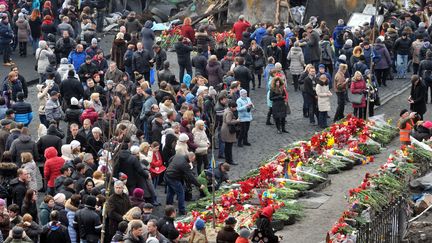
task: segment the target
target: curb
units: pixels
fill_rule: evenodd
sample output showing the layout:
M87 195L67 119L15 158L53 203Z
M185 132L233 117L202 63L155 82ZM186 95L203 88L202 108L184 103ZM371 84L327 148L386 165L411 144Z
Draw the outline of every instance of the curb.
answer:
M407 90L411 88L411 86L409 85L395 92L393 92L383 97L382 102L381 100L381 105L379 106L374 107L374 109L377 109L384 105L397 96L398 96L403 93Z

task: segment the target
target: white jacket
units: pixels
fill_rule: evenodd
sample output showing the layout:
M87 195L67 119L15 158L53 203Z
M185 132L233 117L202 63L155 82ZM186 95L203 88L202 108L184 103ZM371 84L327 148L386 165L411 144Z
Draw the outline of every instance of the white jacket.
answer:
M210 143L204 129L202 130L197 128L193 128L192 133L194 137L194 141L197 146L198 146L195 151L197 155L198 154L203 155L207 154L208 150L208 146Z

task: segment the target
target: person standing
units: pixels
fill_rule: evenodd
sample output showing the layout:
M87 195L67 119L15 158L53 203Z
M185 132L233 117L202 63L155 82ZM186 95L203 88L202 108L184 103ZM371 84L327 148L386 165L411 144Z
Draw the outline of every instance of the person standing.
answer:
M284 83L283 79L279 77L274 77L271 82L270 93L270 99L272 103L272 111L274 120L275 120L277 131L279 134L284 133L288 133L288 132L285 127L285 120L287 112L287 108L286 104L287 94L284 88L285 83Z
M240 122L240 119L235 117L234 113L236 113L237 109L237 103L233 100L229 102L228 106L229 107L225 109L223 116L223 121L221 129L221 138L225 145L224 153L225 157L225 161L229 164L234 165L239 165L233 161L232 152L232 148L234 143L237 141L236 134L237 129L236 128Z
M306 76L303 80L303 90L305 98L305 102L307 103L309 118L310 124L314 125L315 123L315 116L316 116L318 120L317 107L317 98L315 89L317 81L316 76L316 70L314 67L310 67L308 73L307 78Z
M419 34L416 35L416 40L411 44L412 56L413 70L413 74L422 75L418 73L419 67L421 61L420 56L420 51L423 46L424 42L423 40L423 36Z
M344 112L346 100L346 95L347 87L349 79L345 79L345 73L347 72L348 66L345 64L340 64L337 73L335 74L334 81L334 89L337 96L337 107L335 115L333 121L336 122L343 118L344 118Z
M168 205L165 209L165 214L157 223L157 228L161 234L167 238L172 242L176 242L179 236L179 232L176 228L174 224L174 221L176 216L176 212L175 208L171 205Z
M373 49L376 53L375 57L376 58L372 57L372 62L374 63L375 67L374 69L378 84L381 88L381 85L387 86L386 83L387 76L391 66L392 66L392 61L389 52L386 47L382 42L382 38L378 37L375 44L374 45Z
M107 239L111 239L114 234L117 230L118 224L123 220L123 216L131 207L130 201L128 195L124 193L124 184L120 179L114 183L114 193L108 198L106 206L109 224L109 231L110 237Z
M329 81L326 75L322 74L319 78L319 82L316 86L316 91L318 99L318 109L319 113L318 124L321 128L325 128L328 126L327 123L327 117L331 107L330 100L330 96L331 98L332 94L329 89L329 84L328 86Z
M33 114L31 104L24 101L24 93L20 91L17 95L17 102L13 104L11 108L15 111L15 121L18 122L22 123L27 127L31 122L33 118Z
M237 104L237 108L238 114L240 121L240 133L238 139L238 147L243 147L243 145L247 146L251 146L251 145L248 140L248 133L252 119L252 112L251 112L254 107L254 106L245 89L241 89L240 92L240 98L238 98L236 102Z
M302 49L299 45L299 44L298 40L294 43L294 47L291 48L287 56L287 60L291 61L290 62L290 72L292 76L295 91L299 91L299 78L304 69L305 64L304 57Z
M422 81L420 79L418 75L413 75L411 78L411 82L412 84L410 96L408 99L410 106L411 111L416 112L420 116L421 120L423 120L423 116L426 112L427 110L426 106L427 100L427 95L426 88Z
M410 135L414 127L414 124L413 119L415 118L416 114L415 112L408 113L410 112L406 109L402 109L400 113L400 117L397 123L397 125L399 129L399 138L401 145L409 145L411 144Z
M192 50L191 42L186 38L180 37L177 43L174 44L175 51L177 55L177 58L179 66L179 79L181 83L183 80L185 70L191 77L192 75L192 66L190 54L193 49Z
M84 208L80 209L76 212L72 223L74 228L75 232L79 232L80 242L97 242L103 225L102 225L99 214L95 210L96 203L97 201L95 196L91 195L86 197L84 204ZM68 231L71 232L71 229Z
M42 22L41 15L39 9L33 9L33 10L30 17L29 22L31 33L31 39L33 51L33 53L35 53L38 46L39 41L42 33L42 29L41 28Z
M308 33L308 37L307 46L309 47L310 53L310 62L317 70L320 61L321 53L321 49L319 43L320 39L319 34L313 27L311 24L307 24L309 25L306 25L306 32Z
M135 72L135 71L143 75L146 81L150 81L150 61L152 58L151 54L148 50L143 48L144 47L142 42L138 42L137 45L137 51L135 51L132 57L132 71ZM153 52L152 49L151 52Z
M406 77L407 70L408 66L408 57L411 51L411 46L412 42L410 38L408 38L408 33L404 32L403 32L401 37L396 40L394 44L394 51L397 55L396 62L397 71L398 75L397 78L401 78L405 79Z
M151 58L150 59L154 57L153 49L152 48L154 44L155 36L153 29L152 31L153 23L151 20L147 20L144 25L141 31L142 42L144 46L144 48L149 54ZM149 80L147 79L146 79L147 81Z
M192 26L191 27L192 20L190 17L186 17L183 21L183 24L181 28L181 36L182 36L189 39L192 43L195 43L195 32Z
M30 174L27 170L23 169L18 169L17 172L18 176L10 181L9 184L10 185L12 194L10 195L11 197L11 203L17 204L21 209L22 207L26 193L28 188L28 184L30 180Z
M247 28L251 26L251 24L247 21L245 19L244 15L241 15L238 17L238 21L233 25L233 29L231 30L235 33L236 37L237 42L238 41L242 40L242 35L244 31L246 31Z
M339 56L339 50L343 47L344 43L344 37L343 39L345 24L343 19L339 19L338 22L338 24L335 28L332 35L332 39L334 40L335 54L337 56Z
M249 94L250 88L250 82L252 81L253 77L252 73L251 73L250 69L245 66L245 59L242 57L236 57L235 62L236 62L236 66L234 69L234 79L240 81L240 85L244 90L245 88L246 93Z
M45 178L47 182L48 192L51 196L55 194L55 182L56 178L60 176L61 174L60 170L63 166L65 164L65 160L61 157L58 156L58 151L54 148L56 147L50 147L45 150L44 154L46 161L44 167L44 178Z
M36 51L35 55L37 64L36 65L37 70L36 70L40 76L39 84L40 83L41 84L46 80L42 80L46 72L46 70L49 65L49 57L54 54L47 44L47 42L43 40L42 40L40 41L39 42L39 47Z
M23 13L19 13L18 15L18 19L15 23L16 26L18 30L17 31L17 35L19 47L19 52L20 56L22 56L26 57L27 53L27 44L29 40L31 37L31 31L29 23L25 18Z
M350 90L353 95L362 95L362 97L360 103L354 103L354 101L350 101L352 102L352 106L354 110L353 112L356 117L366 119L366 98L364 94L367 92L367 88L366 83L361 73L362 72L356 71L352 79Z
M11 52L11 43L13 39L13 31L10 26L9 21L8 15L5 13L0 13L0 19L1 17L0 24L0 47L2 51L3 49L3 65L6 66L10 66L14 64L11 60L10 56Z

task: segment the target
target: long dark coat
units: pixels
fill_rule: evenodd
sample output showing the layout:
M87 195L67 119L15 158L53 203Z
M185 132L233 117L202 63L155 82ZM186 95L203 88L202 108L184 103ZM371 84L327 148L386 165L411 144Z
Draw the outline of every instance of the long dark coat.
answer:
M125 40L121 39L115 39L112 45L111 56L111 60L115 62L116 62L117 66L120 70L124 70L124 54L126 53L127 47Z
M412 85L411 91L410 96L411 94L411 99L415 102L410 105L410 109L413 111L418 113L422 115L426 113L427 107L426 109L427 95L427 89L425 85L421 81L416 84L418 85Z

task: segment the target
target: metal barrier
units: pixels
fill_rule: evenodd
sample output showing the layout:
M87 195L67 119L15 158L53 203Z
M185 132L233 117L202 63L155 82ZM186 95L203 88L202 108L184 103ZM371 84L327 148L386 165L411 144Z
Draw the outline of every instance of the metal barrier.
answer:
M356 243L399 243L401 240L407 227L408 219L407 207L408 207L406 198L400 197L391 204L384 208L383 211L376 215L374 217L370 222L363 225L358 229L357 238Z

